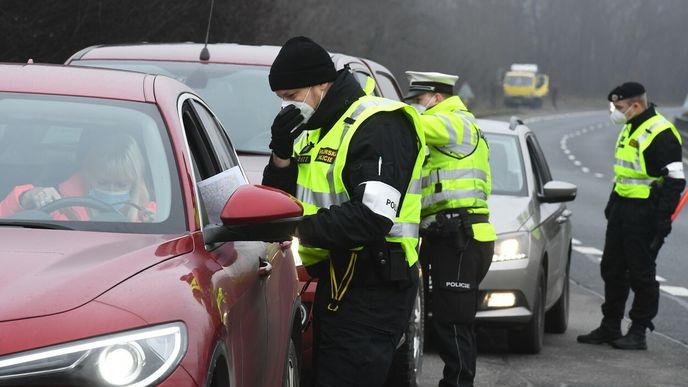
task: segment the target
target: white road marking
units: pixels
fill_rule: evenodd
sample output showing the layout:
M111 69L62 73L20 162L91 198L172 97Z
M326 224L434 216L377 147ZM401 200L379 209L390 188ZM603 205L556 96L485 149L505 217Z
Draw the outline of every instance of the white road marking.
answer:
M575 162L574 160L574 165L579 166L583 165L582 164L580 161L576 160Z
M570 154L570 150L569 150L565 148L564 147L563 153L568 155Z
M570 155L568 156L569 160L575 160L575 156L574 155Z
M583 173L588 173L590 172L589 168L585 167L583 167L582 170Z
M582 242L574 238L572 240L572 244L575 245L581 245L582 243Z
M597 178L604 178L604 174L600 173L596 173L593 175Z
M591 255L602 255L603 253L602 251L594 247L580 246L574 246L573 249L582 254Z
M660 290L661 290L671 295L676 296L684 297L688 297L688 289L687 289L683 287L676 286L660 285Z
M656 280L659 282L666 282L666 279L658 275L656 275Z

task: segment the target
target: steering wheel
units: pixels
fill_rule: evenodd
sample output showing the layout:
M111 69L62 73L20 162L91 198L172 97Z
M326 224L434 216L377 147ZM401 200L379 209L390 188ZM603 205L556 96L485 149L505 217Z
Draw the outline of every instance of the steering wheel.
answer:
M85 207L97 210L97 211L107 213L120 213L114 207L102 201L86 196L77 196L75 197L64 197L54 201L38 209L49 214L59 209L71 207Z

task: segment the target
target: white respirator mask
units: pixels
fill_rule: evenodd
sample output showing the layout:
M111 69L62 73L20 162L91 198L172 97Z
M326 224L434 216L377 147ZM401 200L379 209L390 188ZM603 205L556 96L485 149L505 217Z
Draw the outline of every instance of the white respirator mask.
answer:
M409 105L414 108L419 114L423 114L429 107L429 106L433 106L436 105L432 102L436 99L434 94L433 97L424 105L417 103L413 103Z
M626 123L627 121L626 113L631 110L632 105L624 112L621 111L616 109L612 110L610 114L610 119L614 124L618 125L622 125Z
M306 95L302 101L282 101L281 106L282 109L290 105L294 105L295 107L299 109L301 114L304 118L300 125L308 122L315 112L316 108L311 107L308 103L305 102L309 95L312 88L310 86ZM321 93L319 105L323 98L324 93Z

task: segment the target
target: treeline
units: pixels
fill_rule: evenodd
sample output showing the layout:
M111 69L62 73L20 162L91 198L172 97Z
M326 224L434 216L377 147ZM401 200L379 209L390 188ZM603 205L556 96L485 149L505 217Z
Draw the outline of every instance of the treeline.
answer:
M688 9L684 0L414 0L378 1L353 0L216 0L209 41L280 45L290 36L302 34L312 37L330 50L371 58L388 66L404 84L403 71L410 69L456 73L469 82L477 96L487 96L499 73L511 63L536 63L549 74L560 95L604 99L608 90L615 84L631 79L646 83L652 99L664 102L682 102L688 92L688 22ZM210 0L0 0L0 61L62 62L74 52L89 45L107 43L201 41L205 38Z

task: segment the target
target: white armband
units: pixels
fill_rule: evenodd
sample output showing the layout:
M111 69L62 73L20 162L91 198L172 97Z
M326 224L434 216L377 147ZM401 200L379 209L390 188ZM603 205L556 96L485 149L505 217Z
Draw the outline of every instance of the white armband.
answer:
M396 217L397 212L401 195L399 191L393 187L380 181L368 181L363 183L365 186L362 202L375 213L385 217L393 221Z
M665 166L665 167L668 171L667 177L673 178L676 179L685 179L685 176L683 168L683 163L681 162L674 162Z

